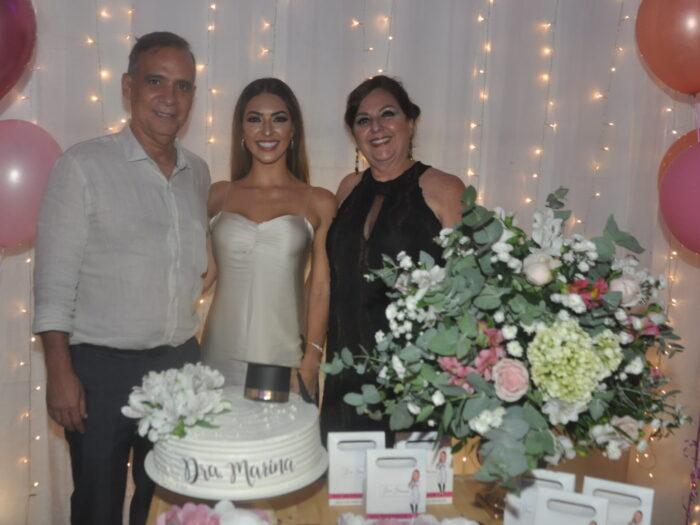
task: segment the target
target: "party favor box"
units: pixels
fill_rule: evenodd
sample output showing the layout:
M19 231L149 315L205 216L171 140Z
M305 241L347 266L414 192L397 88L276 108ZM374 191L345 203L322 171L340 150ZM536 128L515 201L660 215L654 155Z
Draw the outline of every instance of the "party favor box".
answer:
M366 474L365 511L367 519L395 518L400 519L408 519L425 512L427 481L427 455L425 449L396 449L366 450Z
M537 501L535 513L535 525L607 525L608 499L588 495L547 488L540 488L537 492Z
M551 471L544 469L535 469L529 474L519 478L519 485L520 491L519 495L512 493L507 494L504 515L504 525L539 525L539 521L535 522L535 516L538 490L544 488L561 491L573 492L575 488L575 474Z
M453 470L450 438L446 436L438 442L437 432L414 432L410 433L397 433L395 448L400 449L426 449L427 463L427 504L451 504L453 495Z
M654 490L646 487L609 481L597 478L584 476L583 493L607 499L608 503L607 525L650 525L653 505Z
M371 432L332 432L328 434L327 446L329 459L328 482L329 506L362 505L365 480L365 454L367 450L383 450L385 446L385 433L378 431Z

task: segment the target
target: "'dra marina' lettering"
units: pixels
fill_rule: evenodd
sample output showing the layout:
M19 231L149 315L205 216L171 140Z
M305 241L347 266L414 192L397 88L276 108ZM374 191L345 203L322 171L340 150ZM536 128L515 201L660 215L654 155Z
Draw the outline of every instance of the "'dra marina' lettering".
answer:
M257 481L268 478L272 476L281 476L288 472L294 471L293 459L289 458L280 458L278 459L272 459L256 464L249 464L248 460L245 460L229 463L231 474L230 481L234 485L239 477L243 475L248 486L253 487Z
M207 464L201 464L194 458L183 458L184 464L184 477L185 481L194 484L201 478L202 481L208 481L214 479L222 479L224 476L218 466Z

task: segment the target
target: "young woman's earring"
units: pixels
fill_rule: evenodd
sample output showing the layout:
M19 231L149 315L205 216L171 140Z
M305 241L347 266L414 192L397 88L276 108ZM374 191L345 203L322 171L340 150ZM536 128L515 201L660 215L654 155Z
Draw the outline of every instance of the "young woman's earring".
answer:
M358 175L359 175L359 151L357 147L355 149L356 156L355 157L355 174Z

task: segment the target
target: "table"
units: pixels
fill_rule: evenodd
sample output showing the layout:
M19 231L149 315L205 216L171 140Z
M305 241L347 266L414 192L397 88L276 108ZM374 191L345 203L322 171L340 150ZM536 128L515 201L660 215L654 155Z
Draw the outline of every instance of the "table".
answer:
M362 506L328 507L326 477L324 476L312 484L294 493L274 498L238 504L237 506L262 509L274 512L278 525L335 525L339 516L344 513L363 514ZM484 525L501 525L502 521L495 518L492 513L477 504L475 496L486 488L484 484L473 480L472 475L456 475L454 481L454 496L452 505L428 505L427 512L439 519L461 516L480 522ZM186 502L205 503L211 506L214 502L186 497L157 487L149 512L148 525L154 525L158 515L164 513L173 505L181 506Z

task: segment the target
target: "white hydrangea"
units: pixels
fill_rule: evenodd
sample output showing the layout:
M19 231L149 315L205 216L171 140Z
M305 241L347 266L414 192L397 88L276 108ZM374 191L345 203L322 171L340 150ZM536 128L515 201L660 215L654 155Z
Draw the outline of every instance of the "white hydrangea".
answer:
M504 322L505 320L505 315L503 311L499 310L494 313L493 318L493 319L495 323L500 324Z
M404 379L407 371L406 368L400 358L395 354L392 357L392 367L396 373L399 379Z
M542 412L547 415L549 420L552 425L564 425L573 421L578 421L578 416L587 409L588 399L575 402L566 402L556 399L551 399L546 401L542 409Z
M468 422L470 428L479 434L483 435L491 429L500 427L503 421L503 417L506 413L505 408L499 407L493 410L484 410L477 416Z

